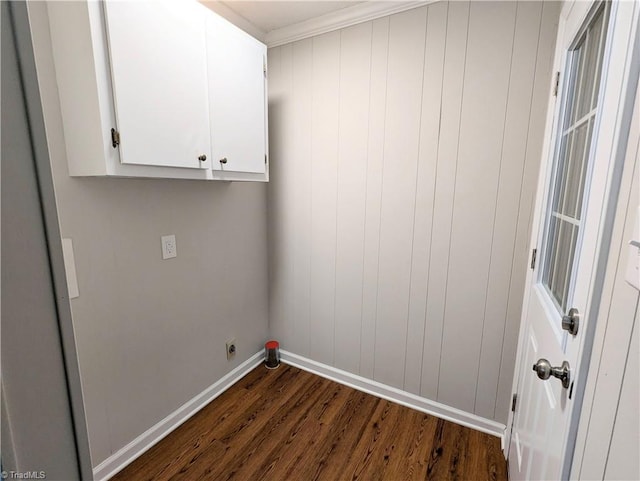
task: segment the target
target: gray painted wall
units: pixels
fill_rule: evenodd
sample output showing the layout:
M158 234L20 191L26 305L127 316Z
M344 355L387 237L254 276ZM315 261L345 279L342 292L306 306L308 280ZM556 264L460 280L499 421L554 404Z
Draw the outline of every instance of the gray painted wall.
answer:
M550 2L437 2L430 5L269 50L271 179L269 186L271 287L270 327L284 349L490 419L507 421L525 276L528 265L531 212L540 159L546 108L551 91L551 67L560 5Z
M42 2L30 2L30 14L62 236L73 240L80 296L71 301L92 457L95 466L212 384L260 349L267 336L268 319L266 230L266 188L264 184L132 179L72 178L68 174L60 109L51 48L46 5ZM176 234L178 258L161 260L160 235ZM232 337L236 339L238 351L234 361L226 361L225 342Z

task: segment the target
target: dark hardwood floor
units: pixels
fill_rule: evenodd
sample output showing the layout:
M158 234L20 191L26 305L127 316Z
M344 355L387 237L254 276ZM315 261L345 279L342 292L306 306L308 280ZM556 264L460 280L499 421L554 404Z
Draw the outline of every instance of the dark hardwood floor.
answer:
M284 364L275 370L258 367L112 479L116 481L159 480L301 480L305 481L318 480L507 480L506 463L500 448L499 439L372 396Z

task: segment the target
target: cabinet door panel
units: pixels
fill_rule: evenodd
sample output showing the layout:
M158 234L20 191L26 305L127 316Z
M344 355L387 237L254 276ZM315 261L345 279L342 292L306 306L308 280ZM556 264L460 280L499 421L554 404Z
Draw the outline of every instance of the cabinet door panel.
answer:
M208 19L207 32L211 119L212 166L214 170L255 173L265 173L266 138L265 77L263 70L266 66L266 46L220 17L212 16ZM219 162L222 158L227 159L226 163Z
M208 104L205 21L200 5L190 1L155 1L109 1L105 3L106 18L117 121L121 137L121 163L192 168L211 168L210 151L211 143ZM206 155L207 161L199 160L200 155Z

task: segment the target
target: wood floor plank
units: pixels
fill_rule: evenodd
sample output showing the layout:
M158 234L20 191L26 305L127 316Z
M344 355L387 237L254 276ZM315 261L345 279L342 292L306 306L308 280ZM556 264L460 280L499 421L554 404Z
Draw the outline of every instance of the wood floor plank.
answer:
M350 470L350 479L355 480L372 480L383 479L393 446L388 443L394 442L395 428L400 412L392 402L380 400L376 409L352 456L354 461Z
M220 436L216 439L222 443L225 449L216 459L216 463L212 466L209 457L201 456L187 468L182 469L179 476L175 476L170 479L190 481L216 479L233 479L236 471L247 459L251 457L255 448L256 433L261 433L261 438L265 438L274 416L278 416L282 411L286 412L293 409L298 398L305 395L318 385L318 379L308 378L291 381L287 384L279 385L277 389L270 389L263 393L259 402L253 404L235 423L227 422L220 426L215 432Z
M464 470L467 454L469 429L454 424L452 425L442 420L438 420L438 425L434 436L429 463L427 467L427 475L428 479L443 479L454 480L463 479L460 472Z
M300 429L300 436L289 460L284 462L281 469L275 471L286 479L301 479L301 471L307 466L314 466L318 461L317 444L319 440L331 437L331 432L335 417L339 415L341 408L349 397L352 390L338 384L327 381L331 388L329 395L324 397L314 413Z
M241 448L235 449L234 462L234 468L225 475L224 460L221 460L221 470L215 473L215 479L225 480L238 479L250 479L249 474L256 472L256 468L260 467L265 456L271 451L270 447L271 443L280 444L281 438L292 428L299 416L304 416L311 406L316 403L321 393L323 379L311 379L312 382L306 385L278 407L261 430L261 436L253 436L248 440L239 440L242 444Z
M499 439L378 398L284 364L276 370L268 370L261 366L254 370L114 477L112 481L215 480L367 480L466 480L507 481L507 470Z
M334 383L325 380L319 399L316 403L308 407L307 411L297 419L295 424L278 439L264 444L271 447L270 451L265 457L262 463L247 479L271 479L270 475L275 472L284 473L293 472L304 460L305 456L310 452L309 448L313 441L318 438L322 425L318 420L327 410L328 406L341 404L342 398L347 396L347 390Z
M329 435L317 439L313 450L315 462L303 464L297 472L299 479L317 480L326 479L337 479L342 473L342 467L348 463L351 452L358 441L371 414L375 408L377 400L371 396L361 392L350 390L350 394L345 403L341 406L337 416L328 426Z
M388 468L390 473L397 473L397 479L404 481L423 479L430 453L430 445L429 440L433 438L437 424L437 418L417 411L411 411L407 415L403 416L404 424L398 427L401 434L398 446L398 454Z

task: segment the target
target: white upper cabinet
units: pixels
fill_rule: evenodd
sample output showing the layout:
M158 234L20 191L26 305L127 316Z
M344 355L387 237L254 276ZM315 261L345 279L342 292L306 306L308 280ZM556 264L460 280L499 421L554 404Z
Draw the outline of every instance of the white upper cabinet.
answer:
M210 124L209 119L205 19L200 5L187 1L109 1L105 2L106 20L116 118L121 140L120 151L121 163L190 168L210 168Z
M244 172L258 174L265 174L267 169L266 46L219 16L207 16L207 41L211 129L213 158L212 167L218 176L226 172Z
M70 176L162 177L213 180L268 181L266 92L265 66L266 46L193 0L163 0L127 2L114 0L105 2L49 2L47 6Z

